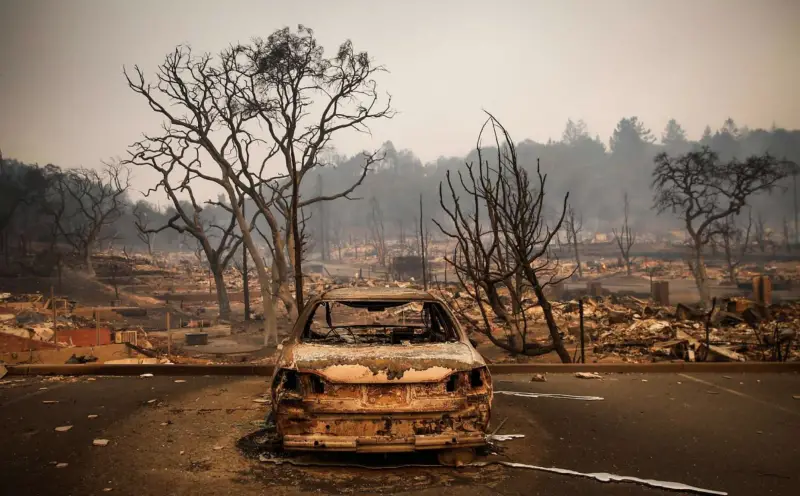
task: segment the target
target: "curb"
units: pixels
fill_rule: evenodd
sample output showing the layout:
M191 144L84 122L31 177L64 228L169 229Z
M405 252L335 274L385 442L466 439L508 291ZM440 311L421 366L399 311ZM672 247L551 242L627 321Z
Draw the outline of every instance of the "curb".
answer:
M494 375L546 373L601 372L608 373L800 373L800 362L784 363L764 362L752 363L717 363L669 362L671 363L630 364L489 364L490 371ZM188 364L38 364L36 365L6 365L8 375L22 376L31 375L102 375L121 376L140 375L146 373L168 376L272 376L274 365L224 364L206 365Z
M92 375L128 376L149 373L156 375L173 376L203 376L207 375L222 376L271 376L274 369L274 365L222 364L206 365L194 364L93 364L47 364L7 366L8 375L66 375L71 376Z

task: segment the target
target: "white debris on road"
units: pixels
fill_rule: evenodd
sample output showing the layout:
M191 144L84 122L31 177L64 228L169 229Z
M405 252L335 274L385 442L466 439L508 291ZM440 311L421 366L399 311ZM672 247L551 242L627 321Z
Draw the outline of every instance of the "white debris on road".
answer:
M589 401L601 401L605 398L594 396L580 396L564 394L552 393L519 392L517 391L494 391L494 395L500 394L512 396L535 398L544 398L567 399Z
M145 373L140 375L141 378L146 378L153 377L153 374L151 373Z
M66 425L68 426L63 426L57 427L56 426L55 431L60 432L66 432L70 430L74 426L70 425Z
M593 372L577 372L573 375L578 378L585 379L602 379L602 377L599 373Z
M523 438L526 436L523 434L491 434L486 437L487 441L506 441L519 438Z
M594 479L601 482L631 482L651 487L698 494L702 494L722 496L728 496L727 492L711 490L674 482L649 479L643 479L636 477L619 475L601 472L595 473L584 473L571 470L552 467L544 467L513 462L501 461L494 461L490 462L475 462L465 465L478 467L487 466L493 464L498 464L514 468L522 468L554 473L590 478Z
M108 445L109 441L108 439L94 439L92 444L94 445L92 446L97 446L102 447Z

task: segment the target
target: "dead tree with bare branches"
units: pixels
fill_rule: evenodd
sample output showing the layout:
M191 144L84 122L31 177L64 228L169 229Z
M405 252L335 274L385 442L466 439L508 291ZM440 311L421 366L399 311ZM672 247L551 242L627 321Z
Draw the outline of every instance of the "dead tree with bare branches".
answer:
M230 319L231 309L224 278L225 271L242 242L242 236L236 233L237 223L233 208L220 198L216 201L203 202L197 199L191 184L193 176L189 170L183 168L174 160L167 159L160 154L151 155L140 154L134 156L127 162L133 165L149 167L158 172L161 177L158 183L146 192L145 197L161 190L171 202L175 213L161 226L153 227L136 220L136 230L146 235L154 235L167 229L172 229L181 234L188 234L196 240L195 254L199 262L205 260L214 279L220 318ZM203 205L214 205L231 214L229 220L220 224L203 215L204 209ZM242 209L244 198L241 193L237 199L237 206ZM188 202L180 200L182 196L188 198Z
M566 233L567 240L567 244L571 246L573 250L573 254L576 264L578 274L582 279L583 275L579 251L579 246L580 236L583 228L581 215L576 213L571 205L563 218L563 222Z
M448 221L446 225L434 220L441 232L456 242L454 254L446 257L466 291L472 298L480 314L479 320L461 312L477 331L485 335L496 345L513 353L536 355L556 351L563 362L571 362L544 290L547 285L563 280L556 277L558 260L550 258L550 244L562 226L567 210L568 194L564 197L562 209L555 226L548 226L543 217L546 179L538 167L532 184L528 174L519 165L513 140L499 122L490 113L479 134L477 145L478 163L466 163L466 172L458 171L458 180L467 197L462 199L449 171L445 177L450 198L445 199L443 182L439 189L440 204ZM549 344L538 343L533 336L533 314L537 306L541 308L550 337ZM495 164L486 160L481 141L487 129L491 132L496 148ZM503 340L494 334L495 317L500 320L507 339ZM529 298L529 289L536 299Z
M141 208L141 202L135 205L132 213L134 217L134 222L137 237L141 242L147 246L148 254L151 258L153 255L153 246L156 238L156 234L150 230L151 220L152 220L145 209Z
M654 158L655 166L653 173L654 206L659 213L670 211L680 216L687 230L691 255L687 263L694 277L702 304L707 307L711 301L710 289L705 263L704 249L718 233L718 222L732 215L738 215L746 205L751 196L761 191L769 191L782 179L790 174L791 164L767 154L750 157L743 161L736 159L726 162L720 161L718 155L706 146L676 157L661 153Z
M725 257L729 282L735 286L737 283L737 274L738 268L749 248L752 223L752 215L748 215L748 223L746 229L739 228L735 222L735 216L731 215L715 223L714 229L719 239L718 243L722 248Z
M129 186L130 176L129 170L118 162L107 162L102 170L88 169L71 169L65 172L56 171L51 178L50 187L42 204L44 210L52 217L56 231L67 242L83 257L87 272L92 278L95 274L92 262L92 255L95 247L109 237L108 227L120 218L126 205L126 193Z
M626 273L628 276L632 275L632 262L630 254L632 246L636 243L636 236L629 225L629 201L627 192L623 193L624 209L624 214L623 223L620 230L612 229L612 232L619 249L626 268Z
M347 130L368 132L368 122L392 117L391 98L383 105L374 78L386 69L373 63L366 52L356 52L349 41L342 44L333 56L325 57L311 30L300 25L296 33L287 28L276 31L265 40L257 39L249 44L236 44L215 57L209 54L194 55L188 47L179 47L159 66L155 86L145 82L143 72L137 67L126 75L129 87L144 98L152 110L163 117L165 130L160 136L148 136L134 147L134 153L155 149L174 157L197 178L215 183L224 190L233 209L246 246L255 264L263 297L266 328L276 328L277 324L271 291L272 279L251 234L251 228L237 203L238 192L244 192L253 202L268 223L273 241L273 263L280 285L278 296L293 315L303 303L302 243L294 243L300 236L300 210L318 202L346 198L362 183L371 166L381 158L377 153L364 154L363 171L348 188L326 195L301 198L299 192L304 177L323 163L322 156L334 135ZM276 176L268 175L267 166L273 159L284 164L285 172ZM293 299L288 285L290 265L294 274L295 290ZM217 174L200 167L201 160L217 166ZM284 217L289 228L284 232L274 210Z

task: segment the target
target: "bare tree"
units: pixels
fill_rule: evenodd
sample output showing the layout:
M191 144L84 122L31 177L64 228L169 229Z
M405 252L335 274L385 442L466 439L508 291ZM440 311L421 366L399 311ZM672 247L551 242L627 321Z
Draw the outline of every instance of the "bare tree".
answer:
M42 206L52 217L58 233L66 241L83 257L88 275L93 277L95 273L92 262L92 255L97 244L108 238L107 228L120 218L126 204L126 191L129 186L130 174L128 169L118 162L107 162L102 170L86 169L73 169L66 172L55 174L45 201Z
M572 247L574 258L576 262L578 274L582 279L583 275L579 252L579 240L582 230L582 216L576 214L575 210L570 206L567 211L563 221L567 237L567 243Z
M386 265L386 260L387 250L385 236L383 213L376 197L372 196L370 199L370 212L368 218L368 222L373 244L375 247L379 264L384 268Z
M337 132L347 130L368 131L367 123L375 119L393 117L390 101L382 106L373 77L385 69L374 64L365 52L356 52L349 41L342 44L333 57L325 58L311 30L300 26L295 34L287 28L276 31L266 40L257 39L248 45L234 45L215 58L208 54L194 56L188 47L178 47L159 67L156 86L145 83L142 71L136 66L134 76L126 72L129 88L145 98L152 110L164 117L165 129L161 136L149 136L137 145L141 149L155 149L175 157L197 177L217 184L223 188L234 211L244 242L251 254L259 277L267 329L278 326L270 290L272 281L251 234L251 228L237 203L238 191L244 192L254 203L269 225L273 242L273 263L280 285L278 295L292 314L303 304L302 266L302 243L294 243L300 236L299 210L318 202L348 197L361 184L371 165L380 158L377 153L365 154L363 170L351 186L331 194L300 199L299 190L303 178L322 163L320 156ZM267 176L267 164L273 158L283 162L286 172L277 176ZM210 174L200 167L200 154L219 167L219 175ZM293 299L287 286L289 263L294 270L295 294ZM283 215L289 228L285 232L277 220L273 208Z
M446 257L466 291L472 298L480 312L481 321L461 313L477 330L485 335L496 345L513 353L536 355L556 351L563 362L571 362L549 304L543 290L547 285L562 280L557 278L557 261L550 258L549 246L563 222L567 211L567 195L565 195L560 216L552 228L545 223L543 214L546 176L542 175L537 163L537 174L532 185L527 173L519 166L513 140L499 122L490 113L479 134L477 145L478 164L466 164L466 174L458 170L458 179L468 198L460 199L449 170L446 176L450 199L445 201L442 183L439 189L440 204L452 227L446 227L434 219L441 232L456 242L454 254ZM541 306L550 336L550 343L546 345L536 342L531 335L533 325L529 312L536 305ZM488 126L491 130L496 147L496 165L484 160L481 139ZM504 342L493 334L495 317L500 321L508 339ZM533 291L536 301L526 296L529 290Z
M713 229L718 233L719 240L719 244L722 248L725 257L729 282L734 285L737 284L737 274L738 268L748 250L750 239L752 223L752 215L748 215L748 223L746 229L742 229L736 226L734 214L716 222Z
M785 161L780 161L768 154L750 157L744 161L734 159L729 162L721 162L717 154L706 147L675 157L670 157L665 152L656 156L652 187L655 193L654 206L660 214L669 210L679 215L688 232L691 257L688 262L696 283L702 304L709 305L711 298L703 251L713 237L719 233L716 222L730 216L739 214L751 195L760 191L771 190L778 181L787 176L789 170Z
M141 201L135 205L135 206L132 212L135 220L134 221L137 237L141 242L147 246L149 256L153 257L153 245L156 237L156 233L152 232L149 228L151 221L148 214L141 206Z
M237 221L232 207L224 202L224 196L215 201L208 201L204 204L217 206L230 214L228 222L219 225L207 216L203 216L204 209L201 202L197 199L191 184L193 176L190 170L182 168L176 160L167 159L159 153L154 154L140 153L132 156L128 163L140 166L147 166L158 172L161 177L158 183L146 192L145 197L160 190L168 197L175 212L164 225L154 228L143 224L137 219L136 224L137 230L146 235L154 235L166 229L172 229L182 234L188 234L196 240L195 254L199 262L206 261L215 282L220 317L228 319L231 312L230 303L224 279L224 272L242 241L242 237L236 234ZM240 210L243 206L244 198L241 193L237 199L237 206ZM188 197L189 202L181 201L178 195Z
M628 222L629 214L629 201L627 192L625 192L623 196L624 204L624 217L623 224L620 230L612 229L612 233L619 248L626 267L626 273L628 276L632 275L632 262L630 254L632 246L636 243L636 236L630 227Z

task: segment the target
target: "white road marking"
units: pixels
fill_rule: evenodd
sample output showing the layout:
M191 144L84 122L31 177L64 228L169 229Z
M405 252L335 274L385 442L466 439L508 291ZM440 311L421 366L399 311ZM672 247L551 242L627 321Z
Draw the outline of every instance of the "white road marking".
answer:
M687 374L680 373L679 375L690 380L709 386L714 387L718 389L743 398L748 399L768 407L796 416L800 416L800 413L766 401L762 400L741 392L721 386L712 383Z

